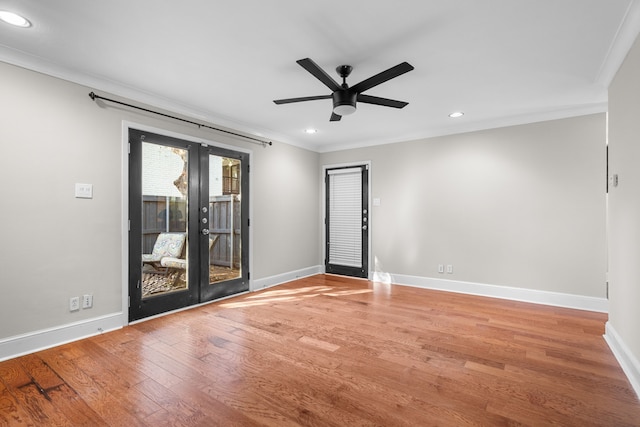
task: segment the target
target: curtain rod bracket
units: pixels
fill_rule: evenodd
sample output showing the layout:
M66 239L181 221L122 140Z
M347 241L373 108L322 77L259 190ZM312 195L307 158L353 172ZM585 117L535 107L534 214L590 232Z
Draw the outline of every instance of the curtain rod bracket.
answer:
M89 93L89 97L94 101L99 100L103 100L126 106L132 108L158 115L180 121L198 126L198 129L205 128L228 134L249 140L251 142L262 145L264 147L273 145L272 141L265 141L252 137L236 133L222 129L178 117L130 104L97 95L93 91Z

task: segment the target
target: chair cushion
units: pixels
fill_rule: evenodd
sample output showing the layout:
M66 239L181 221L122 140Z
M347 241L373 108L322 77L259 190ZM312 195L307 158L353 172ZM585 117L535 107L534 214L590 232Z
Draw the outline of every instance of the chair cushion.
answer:
M186 269L187 265L187 261L184 259L172 257L163 257L160 262L161 266L164 267L182 269Z
M145 263L159 262L160 261L162 257L153 255L154 254L142 254L142 262Z
M186 237L185 233L160 233L155 243L151 254L154 260L159 260L164 257L179 257L182 253ZM143 262L144 260L144 254L143 256Z

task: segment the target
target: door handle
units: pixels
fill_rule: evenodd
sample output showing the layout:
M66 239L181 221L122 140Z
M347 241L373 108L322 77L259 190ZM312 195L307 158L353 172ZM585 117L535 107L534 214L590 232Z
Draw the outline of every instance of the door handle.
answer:
M204 235L209 235L210 233L209 229L205 229L207 228L203 229L202 228L201 233Z
M362 230L367 230L367 225L363 225L362 228Z

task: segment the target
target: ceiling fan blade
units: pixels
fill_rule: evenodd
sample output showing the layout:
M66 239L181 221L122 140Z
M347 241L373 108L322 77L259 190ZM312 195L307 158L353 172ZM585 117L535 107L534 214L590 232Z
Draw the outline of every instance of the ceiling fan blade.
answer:
M273 102L278 105L283 104L299 102L316 100L325 99L331 99L333 95L329 94L331 95L324 95L314 96L304 97L294 98L284 99L274 100Z
M363 92L371 88L401 75L410 71L415 68L407 62L402 63L397 65L362 81L354 86L350 89L359 93Z
M339 115L332 112L332 114L330 118L330 121L340 121L342 116Z
M396 108L402 108L409 104L407 102L399 101L390 99L361 94L358 94L357 99L358 102L384 106Z
M340 90L341 86L322 69L315 62L309 58L306 58L295 61L329 88L333 91Z

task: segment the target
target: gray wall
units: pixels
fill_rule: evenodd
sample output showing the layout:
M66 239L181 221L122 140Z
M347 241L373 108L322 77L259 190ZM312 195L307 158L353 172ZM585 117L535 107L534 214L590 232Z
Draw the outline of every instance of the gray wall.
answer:
M253 150L253 280L317 266L323 260L320 165L371 160L372 196L382 201L372 212L372 251L380 271L422 277L431 277L604 298L606 263L605 214L605 117L601 114L382 146L320 154L276 142L268 148L118 107L101 108L88 98L88 88L0 62L1 117L0 138L4 154L0 158L3 245L0 260L0 340L120 312L123 298L122 202L126 194L126 164L123 160L122 127L123 120ZM626 91L637 94L638 47L634 48L632 69L627 62L612 87L612 105L620 110L617 118L612 114L614 161L622 183L612 201L611 245L612 285L611 319L638 356L640 344L631 327L640 323L631 301L638 301L639 268L633 263L640 251L635 235L640 201L636 187L640 180L632 166L637 154L631 141L637 133L637 122L621 109L631 106L638 115L637 101ZM69 314L69 296L93 293L95 308ZM74 199L75 182L93 183L94 199ZM453 264L454 274L442 276L437 273L437 264Z
M636 41L609 88L609 156L610 174L618 174L620 186L610 189L608 204L609 253L610 307L609 321L630 352L631 360L635 359L636 391L640 394L640 231L640 40Z
M318 265L320 256L318 249L319 200L317 194L317 153L278 143L266 148L216 133L116 107L101 108L88 98L88 88L0 62L0 106L2 155L0 159L0 180L2 184L0 279L3 294L0 298L0 342L6 338L121 312L123 297L122 202L127 190L122 188L127 167L123 160L122 128L124 120L238 147L253 150L253 235L254 246L252 280ZM68 311L68 298L86 293L94 294L94 308L74 313ZM91 183L94 187L94 198L90 200L74 198L74 183Z
M371 160L372 198L380 198L380 206L372 208L372 254L380 272L436 278L604 298L606 277L605 196L605 114L594 115L374 147L321 154L322 165ZM438 274L437 264L453 264L454 274Z

